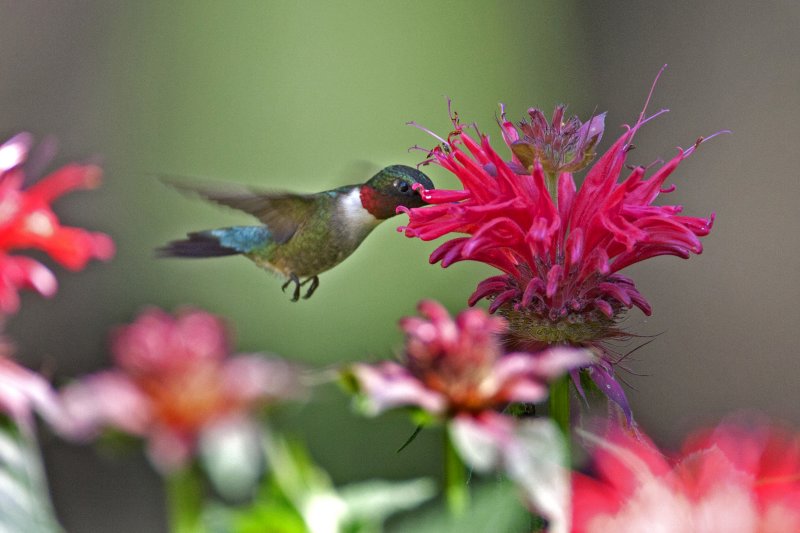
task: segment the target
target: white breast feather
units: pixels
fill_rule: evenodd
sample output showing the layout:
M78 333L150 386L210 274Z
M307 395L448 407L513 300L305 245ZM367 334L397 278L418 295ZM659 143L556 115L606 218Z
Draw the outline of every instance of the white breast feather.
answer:
M367 228L371 230L374 226L378 225L381 221L372 215L368 210L363 207L361 200L359 187L355 187L352 191L343 196L339 207L344 218L348 221L347 226L353 234L352 237L358 237Z

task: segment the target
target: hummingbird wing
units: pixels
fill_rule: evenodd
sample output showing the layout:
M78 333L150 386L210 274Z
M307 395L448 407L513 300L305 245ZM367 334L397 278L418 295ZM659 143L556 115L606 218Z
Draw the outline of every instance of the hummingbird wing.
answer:
M200 196L205 199L221 205L242 211L254 216L269 228L273 241L279 244L287 242L295 233L302 223L313 215L315 208L315 196L310 194L301 194L286 192L262 191L241 185L231 184L191 183L179 178L161 176L163 181L181 192Z

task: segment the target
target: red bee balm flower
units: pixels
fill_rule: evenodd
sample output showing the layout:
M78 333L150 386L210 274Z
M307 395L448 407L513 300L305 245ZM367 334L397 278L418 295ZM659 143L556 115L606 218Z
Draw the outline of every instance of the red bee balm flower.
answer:
M229 340L225 326L219 318L199 310L184 310L174 317L158 309L152 309L143 313L134 324L118 329L113 338L112 351L118 368L89 376L69 386L64 392L64 403L77 421L82 421L84 437L90 437L101 427L111 427L129 434L145 437L148 441L150 456L163 471L182 466L195 453L198 438L220 426L246 419L248 414L269 402L296 396L300 390L294 370L285 362L253 354L227 358L230 352Z
M76 188L95 188L100 182L101 171L97 166L91 165L70 164L49 175L27 188L23 189L26 178L22 165L26 161L32 141L30 135L23 133L15 136L0 146L0 313L6 314L16 312L19 307L18 289L30 288L45 296L53 296L57 287L56 279L50 270L37 261L26 257L8 255L9 250L33 248L46 252L57 262L71 270L81 270L90 259L108 260L114 255L114 244L106 234L89 232L83 229L62 226L50 206L56 198Z
M616 532L671 532L713 533L720 532L753 533L792 533L800 531L800 435L759 422L747 423L725 423L714 430L689 438L681 454L673 458L666 458L646 439L615 428L604 438L586 435L592 446L595 477L576 474L573 479L573 533Z
M673 255L685 258L702 252L700 237L708 235L714 219L682 216L680 205L652 206L658 195L673 190L662 188L669 175L704 139L679 153L646 179L647 167L636 166L625 179L619 182L635 132L652 117L640 116L592 167L578 189L572 173L564 170L577 170L592 160L591 150L603 133L603 114L582 125L575 116L563 125L563 107L558 107L549 126L539 110L530 110L531 123L521 122L522 135L502 112L500 124L504 140L514 154L508 163L490 145L488 136L478 133L475 139L451 112L453 132L430 152L429 160L457 175L464 190L423 190L422 197L432 205L414 209L398 208L409 215L409 224L399 229L409 237L431 240L453 233L467 234L441 244L430 256L431 263L441 262L443 268L464 259L486 263L505 273L482 281L468 301L471 306L484 297L492 301L488 311L501 313L509 321L508 346L515 351L536 351L557 343L591 347L602 355L588 370L591 377L631 417L624 393L613 377L612 364L616 362L602 341L625 335L615 325L625 312L634 305L649 315L652 309L631 280L619 272L629 265L658 255Z

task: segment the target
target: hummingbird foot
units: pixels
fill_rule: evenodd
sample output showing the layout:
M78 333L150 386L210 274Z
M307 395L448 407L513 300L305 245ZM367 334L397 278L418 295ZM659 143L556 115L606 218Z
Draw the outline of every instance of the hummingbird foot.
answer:
M299 279L297 275L293 272L289 274L289 278L281 287L283 292L285 292L287 287L292 283L296 284L295 285L293 293L292 302L297 302L300 297L300 290L301 284Z
M315 274L315 276L308 278L299 285L303 286L310 282L311 283L304 296L303 295L303 299L307 299L311 297L318 287L319 285L319 278Z

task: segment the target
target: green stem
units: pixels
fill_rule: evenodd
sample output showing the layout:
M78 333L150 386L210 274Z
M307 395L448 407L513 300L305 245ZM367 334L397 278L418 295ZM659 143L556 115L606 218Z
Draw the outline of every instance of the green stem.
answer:
M171 474L165 478L170 533L202 533L204 529L201 522L201 515L203 499L203 483L198 471L190 466Z
M558 207L558 201L557 197L558 193L558 175L554 173L549 173L545 175L546 179L546 186L554 205Z
M461 516L467 507L469 502L469 493L467 483L465 466L454 447L448 431L444 430L444 486L445 494L449 510L453 516Z
M550 416L554 420L561 430L565 439L565 444L568 450L570 438L570 375L566 374L555 381L551 383L549 400Z

